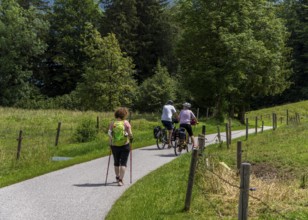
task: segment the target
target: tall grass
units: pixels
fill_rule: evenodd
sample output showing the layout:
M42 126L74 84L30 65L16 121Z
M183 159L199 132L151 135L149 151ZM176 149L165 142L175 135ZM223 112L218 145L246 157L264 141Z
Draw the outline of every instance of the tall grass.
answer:
M109 123L113 120L114 115L113 112L94 112L90 111L86 112L62 110L28 110L12 108L0 108L0 187L4 186L71 165L104 156L109 153L107 131ZM153 137L153 128L158 125L161 125L160 118L160 114L142 114L133 112L130 117L134 136L134 141L133 148L138 148L155 144L155 140ZM217 123L211 119L205 122L200 120L200 124L194 127L194 134L200 134L205 124L207 133L212 133L217 131ZM85 140L82 138L78 138L78 135L89 135L91 130L97 126L97 116L99 119L99 128L94 140L86 142L77 142ZM16 161L17 147L18 143L17 140L20 130L23 130L21 153L20 159ZM71 159L67 161L52 161L51 158L55 156L69 157ZM55 145L58 123L61 122L61 128L58 146ZM234 122L232 126L236 129L244 128L238 122ZM223 130L224 126L221 124Z
M12 108L0 108L0 187L7 185L48 172L78 163L97 158L109 154L107 131L109 123L113 120L113 112L104 113L87 111L89 112L58 110L27 110ZM135 137L134 148L155 144L152 133L153 127L159 123L154 120L150 121L142 119L135 119L133 114L131 123ZM83 140L78 138L78 135L93 135L89 131L97 128L97 117L99 117L99 127L93 141L81 143ZM19 130L23 130L21 153L20 159L16 160ZM68 161L55 162L50 159L54 156L73 157ZM58 146L55 146L55 142L58 124L61 121L61 128ZM87 129L87 131L80 131L80 129ZM89 130L89 126L94 127Z

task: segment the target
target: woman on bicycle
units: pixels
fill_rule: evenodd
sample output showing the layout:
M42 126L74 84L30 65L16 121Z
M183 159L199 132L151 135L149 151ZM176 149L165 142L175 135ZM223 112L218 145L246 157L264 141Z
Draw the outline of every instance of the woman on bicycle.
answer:
M191 121L194 120L197 122L197 120L193 112L190 110L191 104L187 102L186 101L183 105L183 109L181 111L179 115L180 123L180 127L181 127L185 128L188 134L192 141L192 146L194 149L195 145L195 142L191 125Z

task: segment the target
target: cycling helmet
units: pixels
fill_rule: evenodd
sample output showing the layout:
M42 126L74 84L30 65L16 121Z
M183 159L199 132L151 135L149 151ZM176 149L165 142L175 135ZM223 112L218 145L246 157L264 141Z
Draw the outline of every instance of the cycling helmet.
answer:
M166 104L168 105L169 103L169 105L173 105L173 101L172 100L168 100Z
M191 106L191 104L187 102L183 103L183 106L187 108L190 108Z

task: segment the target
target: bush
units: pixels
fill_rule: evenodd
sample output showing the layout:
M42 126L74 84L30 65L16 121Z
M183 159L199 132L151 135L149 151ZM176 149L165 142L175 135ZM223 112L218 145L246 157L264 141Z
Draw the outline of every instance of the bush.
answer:
M76 141L81 142L87 142L91 141L95 139L97 135L97 127L96 129L95 124L92 120L86 119L84 120L83 120L81 124L77 127L76 132L74 136L75 136Z

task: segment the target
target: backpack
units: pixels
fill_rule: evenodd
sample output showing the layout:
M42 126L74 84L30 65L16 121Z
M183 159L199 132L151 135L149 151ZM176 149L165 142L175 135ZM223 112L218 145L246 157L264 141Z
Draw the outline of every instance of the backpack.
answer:
M158 136L159 132L161 129L161 127L160 126L156 126L153 130L154 138L156 139Z
M125 130L124 121L116 121L113 123L112 134L112 145L117 146L122 146L126 144L128 140L127 139L127 134Z
M180 127L178 131L178 135L180 140L183 141L187 140L186 139L186 132L185 128Z

